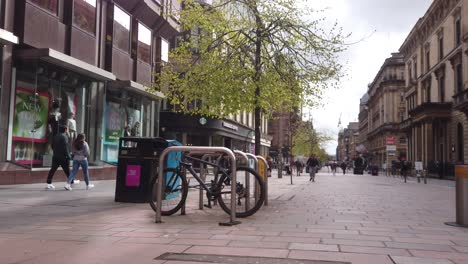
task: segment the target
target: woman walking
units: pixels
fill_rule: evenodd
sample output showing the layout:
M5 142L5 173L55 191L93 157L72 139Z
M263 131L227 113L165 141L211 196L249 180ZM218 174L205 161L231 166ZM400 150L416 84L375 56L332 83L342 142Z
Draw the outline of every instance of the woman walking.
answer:
M73 153L73 167L71 172L68 178L67 184L65 187L66 190L72 190L70 183L72 182L77 173L80 166L82 167L83 172L85 181L87 186L86 189L89 190L95 186L89 182L88 164L88 158L90 154L89 146L85 140L85 135L81 133L77 135L77 137L73 143L72 147Z

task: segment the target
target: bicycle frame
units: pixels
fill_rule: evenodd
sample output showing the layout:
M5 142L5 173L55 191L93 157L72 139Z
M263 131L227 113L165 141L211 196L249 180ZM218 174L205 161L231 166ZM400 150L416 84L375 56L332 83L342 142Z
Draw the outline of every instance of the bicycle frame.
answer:
M219 192L215 193L211 190L210 189L196 172L193 167L191 163L187 163L182 160L186 159L194 161L197 161L205 165L209 165L217 168L219 172L226 176L228 179L232 179L231 178L228 173L225 172L224 167L221 166L217 164L202 160L202 159L195 158L191 156L184 155L183 154L181 162L180 160L180 166L182 166L189 171L191 175L195 178L200 185L199 186L205 190L209 196L217 196L224 193L231 193L229 192ZM214 184L217 185L218 183L217 179L216 178Z

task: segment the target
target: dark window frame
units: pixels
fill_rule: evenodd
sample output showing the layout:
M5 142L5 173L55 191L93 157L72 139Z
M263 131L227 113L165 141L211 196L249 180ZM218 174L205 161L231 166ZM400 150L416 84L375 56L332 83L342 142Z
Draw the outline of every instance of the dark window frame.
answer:
M455 46L459 46L462 42L462 36L461 23L461 19L459 16L455 21L455 28L454 32L455 36Z
M441 76L440 76L438 80L439 90L439 98L441 103L443 103L445 100L445 76L443 75Z
M40 4L33 2L39 0L27 0L28 3L34 6L47 13L56 17L60 16L59 15L59 0L46 0L49 1L55 1L55 11L49 9L40 5Z
M113 9L114 7L114 13L113 11L114 17L112 18L113 22L113 30L112 34L113 38L113 44L112 46L117 49L128 54L132 53L131 52L132 46L132 16L121 7L115 4L114 3ZM126 50L117 45L115 39L116 34L115 33L116 28L115 24L120 24L115 18L115 10L116 8L123 12L124 14L128 15L129 19L128 38L128 50Z
M137 58L138 60L148 64L151 64L152 59L153 41L153 33L151 29L139 21L137 23L138 32L137 37ZM148 56L147 60L142 58L142 57L140 54L140 45L149 45L141 41L140 40L140 26L145 28L145 29L149 30L150 34L150 43L148 49Z
M462 86L464 85L463 80L463 68L462 63L460 63L455 66L455 70L456 90L455 94L456 93L463 91L464 87Z
M74 0L73 2L73 6L72 23L75 28L79 29L84 32L91 35L96 36L97 18L97 11L98 13L97 6L97 0L95 0L94 15L94 19L93 32L91 32L77 24L75 21L75 14L76 9L75 7L76 1L82 1L87 2L84 0Z

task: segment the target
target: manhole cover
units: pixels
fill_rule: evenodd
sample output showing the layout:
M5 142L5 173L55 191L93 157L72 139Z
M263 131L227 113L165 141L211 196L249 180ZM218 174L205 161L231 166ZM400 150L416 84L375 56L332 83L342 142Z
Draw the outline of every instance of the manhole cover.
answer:
M176 253L165 253L154 259L156 260L170 260L175 261L198 262L212 263L235 264L352 264L349 262L324 261L320 260L306 260L292 259L280 258L258 257L235 256L225 255L214 255L198 254Z

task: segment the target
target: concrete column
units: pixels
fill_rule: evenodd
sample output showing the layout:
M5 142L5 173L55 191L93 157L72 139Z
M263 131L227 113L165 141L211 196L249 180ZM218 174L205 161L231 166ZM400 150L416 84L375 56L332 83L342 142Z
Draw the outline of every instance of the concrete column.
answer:
M427 165L429 160L434 160L434 135L432 122L428 122L424 125L426 125L426 139L425 143L426 149L425 164Z
M9 119L10 102L11 93L15 91L15 87L12 87L12 78L16 78L16 76L12 76L12 70L13 60L12 62L13 45L9 44L0 49L3 54L1 63L2 65L0 73L2 77L1 79L0 102L0 132L2 136L0 140L0 161L5 161L7 157L7 152L12 150L7 149L8 143L8 133L9 123L14 121ZM14 32L13 28L14 20L15 0L4 0L5 16L1 19L4 19L4 29L11 32Z

